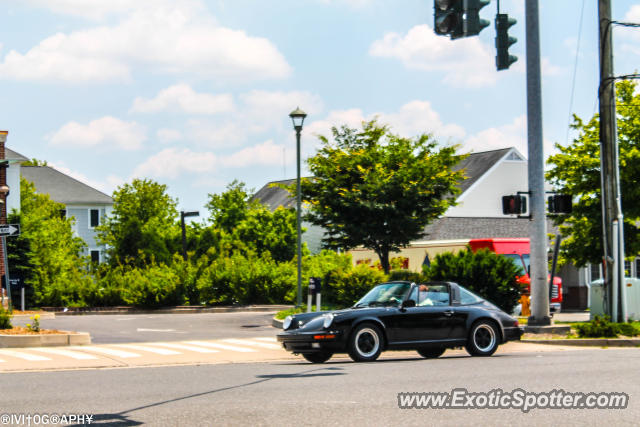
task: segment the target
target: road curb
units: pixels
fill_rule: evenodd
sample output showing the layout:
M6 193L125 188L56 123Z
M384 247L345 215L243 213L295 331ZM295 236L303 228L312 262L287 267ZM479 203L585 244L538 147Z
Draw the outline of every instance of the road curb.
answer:
M0 335L0 348L16 348L39 347L83 345L91 344L91 338L89 333L83 332L65 332L67 333L53 334L29 335Z
M573 346L582 346L605 347L640 347L640 339L586 339L546 339L548 340L528 339L520 340L521 342L528 343L552 345Z
M55 319L55 313L51 312L39 312L41 313L29 314L16 314L12 315L12 320L31 320L31 319L34 315L38 315L40 316L40 320L48 320Z
M283 329L283 320L277 319L275 316L272 320L272 327L276 328Z
M292 308L294 306L282 305L255 305L257 306L219 307L181 307L157 309L139 309L131 307L86 308L72 309L65 311L61 308L57 307L44 307L43 309L49 312L53 312L58 316L91 315L107 315L130 314L183 314L206 313L220 313L243 312L276 312Z

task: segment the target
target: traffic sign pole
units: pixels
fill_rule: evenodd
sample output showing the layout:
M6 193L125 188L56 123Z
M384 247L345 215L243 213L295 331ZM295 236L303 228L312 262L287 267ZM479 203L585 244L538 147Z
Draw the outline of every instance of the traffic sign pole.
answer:
M11 296L11 291L8 261L7 254L6 236L2 234L1 241L2 239L3 254L3 258L5 273L5 284L7 293L9 308L11 310L13 306Z

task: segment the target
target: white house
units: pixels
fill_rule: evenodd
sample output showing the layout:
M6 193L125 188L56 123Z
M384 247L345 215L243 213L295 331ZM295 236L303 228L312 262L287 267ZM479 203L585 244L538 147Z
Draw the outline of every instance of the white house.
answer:
M75 218L73 229L75 234L83 239L87 245L84 255L90 256L93 262L102 262L105 254L105 247L97 242L95 229L111 211L113 206L113 198L49 166L24 166L20 164L28 159L13 151L6 149L5 155L10 162L7 177L10 193L7 199L8 213L13 209L20 211L20 187L19 182L20 176L33 183L37 192L41 194L48 194L52 200L65 205L64 215L68 218Z

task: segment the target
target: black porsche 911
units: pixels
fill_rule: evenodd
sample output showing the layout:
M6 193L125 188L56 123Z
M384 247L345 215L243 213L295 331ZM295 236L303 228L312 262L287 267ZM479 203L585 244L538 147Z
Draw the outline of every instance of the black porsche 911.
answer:
M285 349L314 363L322 363L330 359L334 353L347 353L355 361L375 361L384 350L417 350L424 358L437 358L449 348L464 346L471 356L491 356L500 344L512 340L519 340L523 332L517 320L484 299L453 282L433 282L418 284L405 281L395 281L377 285L351 308L330 312L316 312L299 314L287 317L283 323L284 331L276 336Z

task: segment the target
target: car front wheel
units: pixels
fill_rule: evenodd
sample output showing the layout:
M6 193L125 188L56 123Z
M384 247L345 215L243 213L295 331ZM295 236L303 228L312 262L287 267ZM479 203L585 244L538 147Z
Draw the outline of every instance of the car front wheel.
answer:
M359 325L353 330L349 343L348 352L350 357L357 362L366 362L375 361L379 356L382 350L383 342L383 336L378 327L368 323Z
M465 347L468 353L473 356L491 356L497 350L499 343L499 333L493 323L488 321L481 321L473 325Z
M333 354L329 352L318 352L316 353L310 353L302 354L304 358L308 361L312 363L323 363L327 361L331 358Z

